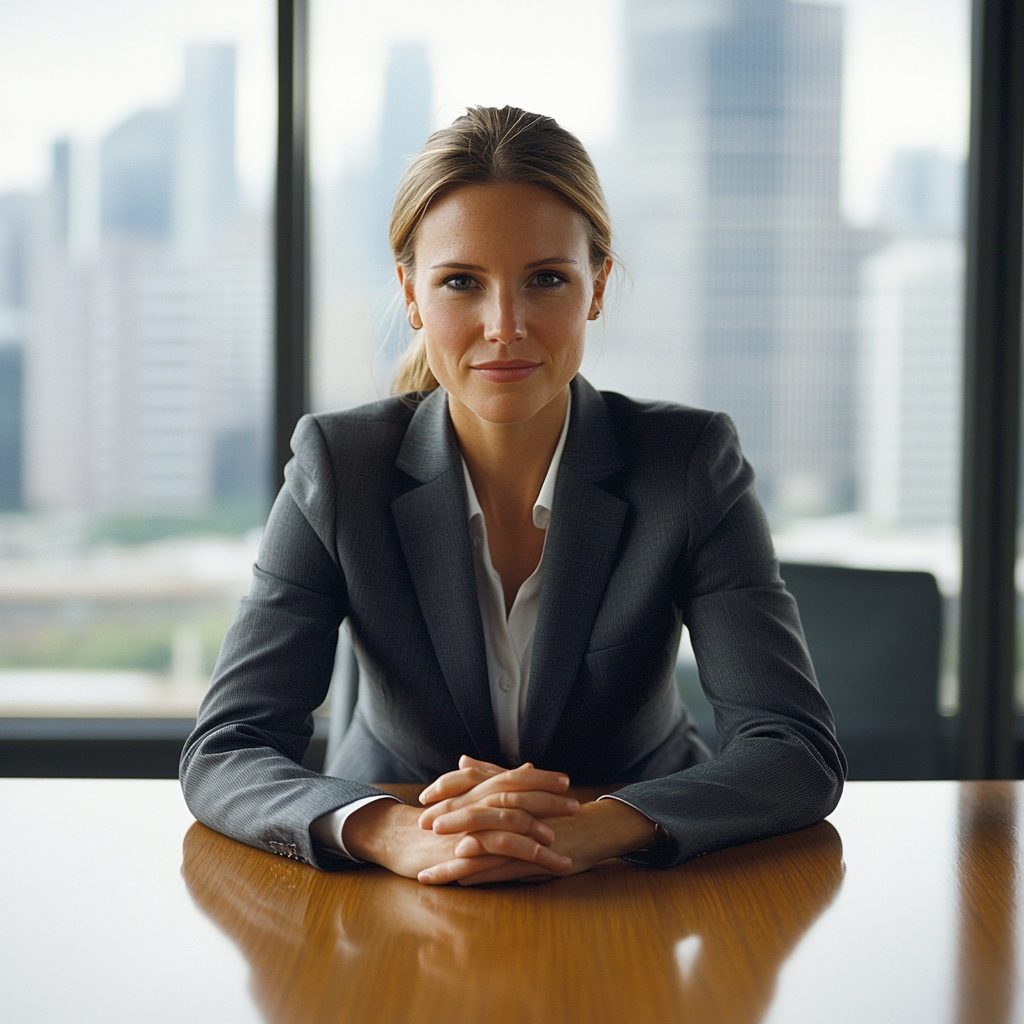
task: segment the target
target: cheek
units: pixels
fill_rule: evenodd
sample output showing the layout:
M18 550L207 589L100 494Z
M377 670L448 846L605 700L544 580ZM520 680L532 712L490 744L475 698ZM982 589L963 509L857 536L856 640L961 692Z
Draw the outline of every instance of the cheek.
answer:
M428 338L428 346L434 346L449 353L462 348L472 339L477 325L476 319L468 303L456 303L434 302L420 307L421 315Z
M559 314L548 319L545 332L549 339L549 349L566 361L581 361L586 338L586 319L575 309L566 309Z

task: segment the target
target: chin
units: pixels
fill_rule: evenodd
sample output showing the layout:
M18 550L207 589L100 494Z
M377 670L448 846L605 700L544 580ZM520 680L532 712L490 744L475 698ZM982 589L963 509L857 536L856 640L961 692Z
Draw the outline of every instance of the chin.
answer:
M467 406L480 418L492 423L509 424L524 422L532 418L547 403L536 397L521 395L508 394L483 397Z

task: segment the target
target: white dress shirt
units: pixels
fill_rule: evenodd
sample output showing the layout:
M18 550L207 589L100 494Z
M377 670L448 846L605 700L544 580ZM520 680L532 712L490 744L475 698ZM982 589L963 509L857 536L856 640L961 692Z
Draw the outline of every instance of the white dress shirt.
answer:
M478 600L483 628L491 702L501 750L512 765L520 762L520 726L526 703L544 565L544 549L535 570L521 586L507 615L501 578L493 566L489 549L485 518L464 459L463 467ZM568 431L571 403L570 392L562 432L532 511L534 526L546 530L550 522L558 473ZM309 829L314 838L350 857L342 838L345 821L355 811L376 800L397 798L386 796L371 796L353 802L315 820ZM361 658L360 672L367 673Z

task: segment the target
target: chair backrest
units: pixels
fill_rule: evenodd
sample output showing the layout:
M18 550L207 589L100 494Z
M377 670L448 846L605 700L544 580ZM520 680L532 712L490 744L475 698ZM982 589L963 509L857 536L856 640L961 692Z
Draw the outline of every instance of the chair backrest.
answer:
M848 759L851 779L921 779L949 777L951 764L952 723L938 715L938 687L942 633L942 601L934 576L924 572L856 569L836 566L784 563L779 570L797 603L819 684L834 714L839 738ZM717 750L718 740L711 708L701 692L695 662L681 658L677 674L681 695L712 751Z
M936 778L946 774L941 719L938 712L938 687L942 638L942 601L934 575L924 572L860 569L835 566L784 563L779 570L797 603L819 684L834 713L839 737L850 763L851 779L897 779Z

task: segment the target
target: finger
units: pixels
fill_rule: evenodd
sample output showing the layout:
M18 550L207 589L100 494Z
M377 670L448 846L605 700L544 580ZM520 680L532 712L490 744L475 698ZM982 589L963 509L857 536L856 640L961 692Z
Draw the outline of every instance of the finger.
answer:
M528 863L516 860L511 860L504 866L474 873L457 879L459 885L466 886L471 886L513 881L517 881L534 884L550 882L559 877Z
M499 774L507 769L492 763L476 759L468 755L462 755L459 760L459 768L475 768L487 774Z
M460 858L434 865L419 872L416 879L424 884L435 885L444 885L483 870L495 870L511 862L511 858L495 856L479 856L481 857Z
M478 797L486 793L509 790L518 791L533 790L564 794L570 785L570 779L566 774L536 768L528 762L518 768L505 771L499 774L491 775L481 781L476 788L480 792L474 795Z
M580 809L579 801L571 797L536 791L502 791L487 795L476 801L458 799L439 802L421 812L418 821L422 828L438 831L436 822L450 814L474 807L488 807L523 811L538 819L571 816ZM452 832L460 829L447 826L441 831Z
M490 778L493 774L474 767L467 767L442 775L420 793L419 799L422 804L429 804L440 800L457 796L470 790Z
M559 875L568 874L573 866L570 857L563 856L525 836L501 831L481 831L466 836L458 842L454 850L455 857L477 857L485 853L516 858L539 866Z
M487 806L521 810L539 818L570 816L576 813L581 806L575 798L539 791L503 791L485 796L479 803Z
M438 779L420 795L421 802L433 804L420 817L421 828L430 828L433 820L439 814L448 812L481 800L486 796L501 792L528 791L543 791L563 796L569 785L569 778L565 774L537 769L528 764L518 768L480 779L471 789L465 788L465 781L452 778L463 772L451 773ZM443 791L446 786L458 791L450 794ZM470 768L463 771L468 775L479 770ZM439 806L442 800L449 801L445 807Z
M432 831L439 834L452 834L462 832L474 832L484 830L498 830L516 833L530 837L545 845L550 845L554 838L554 832L550 827L532 815L521 810L490 807L477 804L435 818Z

